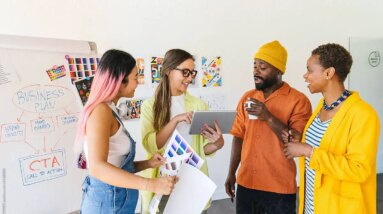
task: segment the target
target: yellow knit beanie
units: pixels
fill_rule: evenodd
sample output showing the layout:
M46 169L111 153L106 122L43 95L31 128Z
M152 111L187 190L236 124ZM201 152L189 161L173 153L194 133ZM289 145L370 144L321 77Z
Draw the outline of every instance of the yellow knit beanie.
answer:
M276 41L276 40L266 44L259 48L258 52L255 53L254 58L260 59L265 61L272 65L279 70L284 74L286 69L286 63L288 54L286 50L279 42L280 41Z

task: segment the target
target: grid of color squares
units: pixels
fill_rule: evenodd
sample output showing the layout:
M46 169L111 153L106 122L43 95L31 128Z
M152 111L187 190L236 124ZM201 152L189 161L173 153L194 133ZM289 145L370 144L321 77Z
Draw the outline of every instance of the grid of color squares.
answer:
M188 160L185 162L195 167L197 167L199 164L201 160L200 157L195 154L191 148L189 144L181 140L181 139L177 134L175 137L175 142L173 141L170 148L167 153L167 154L169 157L173 157L178 155L182 155L185 153L192 153L192 154Z
M68 62L69 70L72 83L72 85L74 81L89 77L94 75L97 69L100 59L98 58L72 58L68 56L66 56L66 58Z
M55 80L62 77L66 75L65 70L66 72L64 65L60 65L62 66L55 66L52 68L46 71L51 81Z

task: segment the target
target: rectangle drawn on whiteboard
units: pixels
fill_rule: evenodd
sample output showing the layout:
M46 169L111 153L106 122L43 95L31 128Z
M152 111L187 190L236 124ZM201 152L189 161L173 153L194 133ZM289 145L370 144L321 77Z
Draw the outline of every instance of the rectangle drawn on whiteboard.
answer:
M65 155L65 149L59 149L51 153L42 155L33 155L28 157L20 158L19 159L20 168L23 182L24 186L33 184L65 176L67 172L66 166Z
M25 133L26 127L25 123L14 123L10 124L2 124L1 127L1 137L0 142L10 142L25 141Z
M39 119L31 120L31 128L34 133L44 133L53 132L55 129L54 123L52 117L47 117L49 118L45 118Z

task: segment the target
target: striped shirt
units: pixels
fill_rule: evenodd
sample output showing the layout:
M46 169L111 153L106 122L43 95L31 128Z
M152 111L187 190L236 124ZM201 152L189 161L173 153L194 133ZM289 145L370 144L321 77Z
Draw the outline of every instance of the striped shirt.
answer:
M305 162L305 193L304 208L304 212L305 214L309 214L314 213L314 183L315 171L313 170L309 167L310 161L310 157L306 157ZM319 113L315 118L311 125L307 129L305 137L306 143L314 147L314 148L318 148L320 145L321 140L327 128L331 121L331 119L327 121L323 122L319 119Z

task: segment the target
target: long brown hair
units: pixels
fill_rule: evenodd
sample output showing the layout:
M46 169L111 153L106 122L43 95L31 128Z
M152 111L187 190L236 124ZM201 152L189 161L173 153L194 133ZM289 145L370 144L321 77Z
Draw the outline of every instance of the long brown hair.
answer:
M171 71L175 69L179 65L185 61L189 59L195 59L192 55L186 51L179 49L172 49L167 51L164 58L162 66L161 75L161 79L157 88L156 87L155 96L153 111L154 117L154 127L157 132L170 121L171 109L171 95L169 75Z

